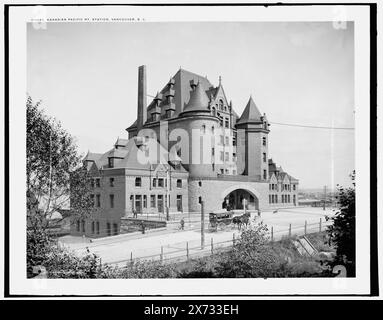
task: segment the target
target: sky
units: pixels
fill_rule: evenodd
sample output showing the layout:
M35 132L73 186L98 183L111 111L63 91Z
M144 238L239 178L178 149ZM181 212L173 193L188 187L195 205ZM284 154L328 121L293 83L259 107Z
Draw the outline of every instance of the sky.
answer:
M261 112L266 114L271 124L269 138L269 157L291 175L300 180L300 188L321 188L325 185L332 189L338 184L346 186L351 185L349 175L354 168L354 131L295 127L273 124L278 123L328 127L354 127L354 30L352 22L344 29L335 29L330 22L210 22L82 23L48 23L46 29L34 29L30 23L27 28L27 92L34 101L42 100L42 104L47 114L58 119L75 138L80 152L104 152L110 149L118 137L127 138L126 128L135 121L137 109L137 86L138 66L147 65L147 93L154 96L180 68L208 77L209 81L217 87L220 75L227 98L232 101L235 110L240 116L251 94Z

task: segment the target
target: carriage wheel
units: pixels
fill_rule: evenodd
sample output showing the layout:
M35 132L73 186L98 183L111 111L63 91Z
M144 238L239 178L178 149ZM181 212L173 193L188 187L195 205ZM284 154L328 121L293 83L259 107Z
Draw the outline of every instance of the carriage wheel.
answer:
M222 222L221 221L218 225L218 226L220 230L224 230L226 226L226 224Z

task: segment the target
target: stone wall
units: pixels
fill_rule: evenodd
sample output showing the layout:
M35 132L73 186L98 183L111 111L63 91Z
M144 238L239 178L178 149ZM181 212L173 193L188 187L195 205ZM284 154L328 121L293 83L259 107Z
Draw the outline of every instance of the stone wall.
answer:
M269 184L266 182L238 181L231 181L219 179L189 179L189 211L193 213L197 213L201 210L200 208L199 197L201 197L205 204L205 212L217 210L222 208L222 203L227 195L231 192L237 189L244 189L257 198L260 210L265 210L269 208L268 198L269 190Z

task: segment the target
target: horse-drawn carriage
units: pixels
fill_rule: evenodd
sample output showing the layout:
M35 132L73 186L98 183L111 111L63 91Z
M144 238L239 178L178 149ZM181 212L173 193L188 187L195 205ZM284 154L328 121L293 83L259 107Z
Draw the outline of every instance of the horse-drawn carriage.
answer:
M209 230L213 231L217 231L218 228L222 229L231 224L232 222L234 212L232 211L222 210L219 210L209 213Z
M217 231L218 229L222 230L233 223L233 224L238 225L238 228L241 228L242 224L246 224L246 226L249 222L250 214L249 212L238 216L234 216L234 212L223 209L224 210L219 210L209 213L209 230L212 231Z

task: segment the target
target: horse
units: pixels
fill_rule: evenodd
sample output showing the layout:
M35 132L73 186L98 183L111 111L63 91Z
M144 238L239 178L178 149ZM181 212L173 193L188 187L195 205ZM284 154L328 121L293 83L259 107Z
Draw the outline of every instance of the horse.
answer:
M243 224L248 225L250 217L250 213L248 212L244 214L243 215L234 217L233 219L233 223L238 225L238 230L240 230L241 229Z

